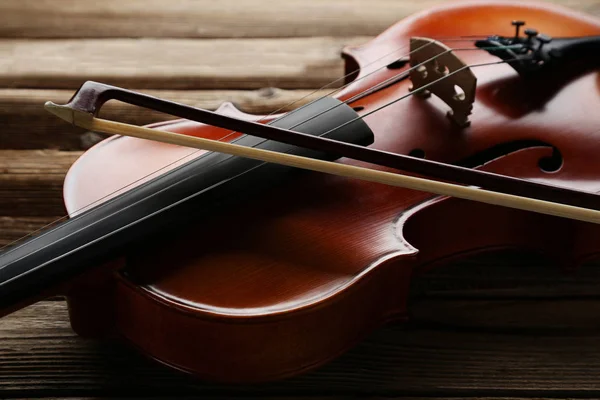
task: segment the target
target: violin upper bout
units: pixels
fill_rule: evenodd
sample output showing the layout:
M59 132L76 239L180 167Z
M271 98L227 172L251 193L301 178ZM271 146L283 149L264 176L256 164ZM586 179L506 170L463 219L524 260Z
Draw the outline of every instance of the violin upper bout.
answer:
M410 43L410 78L413 84L411 91L423 97L427 97L434 94L450 106L451 110L448 114L449 118L460 126L465 127L470 124L468 117L471 113L475 96L477 79L469 67L453 53L451 49L439 42L432 39L417 37L412 37Z

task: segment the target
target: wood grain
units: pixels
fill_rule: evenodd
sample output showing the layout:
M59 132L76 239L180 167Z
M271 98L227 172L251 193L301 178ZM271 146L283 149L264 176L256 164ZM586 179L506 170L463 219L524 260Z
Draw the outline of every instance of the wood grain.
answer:
M0 247L6 246L31 234L41 228L46 226L51 223L58 220L62 216L50 217L32 217L0 216Z
M343 64L340 53L344 46L362 44L371 38L370 37L317 37L313 38L213 40L169 39L100 39L28 40L0 39L0 87L17 88L58 88L76 89L87 79L129 88L184 89L256 89L266 87L294 88L320 88L343 75Z
M72 125L68 124L49 113L43 108L43 104L49 100L62 104L66 103L73 94L73 90L0 89L0 149L35 149L44 148L66 150L85 150L105 136L85 131ZM215 110L225 101L233 102L242 111L258 114L267 114L277 110L287 111L329 93L333 90L285 90L274 88L264 88L255 90L146 90L145 93L162 98L206 109ZM105 118L137 125L141 125L173 119L170 115L139 108L111 100L103 108L100 115Z
M351 395L395 397L413 396L480 397L594 397L600 395L600 341L598 312L600 305L596 290L585 298L580 297L582 285L599 285L600 270L592 264L567 280L541 258L523 254L512 254L505 257L479 257L424 275L415 283L411 304L413 323L391 325L376 331L348 353L332 363L306 375L276 383L248 386L222 385L197 381L148 360L120 342L94 342L77 337L70 330L65 303L57 300L38 303L0 320L0 393L7 397L133 396L137 397L210 395L235 396L248 394L278 397L293 393L295 397L319 396L336 397ZM444 309L451 312L440 319L439 312ZM555 284L561 278L562 285Z
M359 0L288 0L275 4L265 0L246 0L241 3L237 0L180 0L176 2L131 0L126 2L115 0L107 0L100 2L83 2L72 0L39 1L35 0L3 0L0 9L0 37L52 37L56 38L111 37L149 37L210 38L341 36L356 35L376 35L392 24L411 14L444 2L440 0L422 0L418 2L390 0L372 0L367 3ZM600 6L596 0L555 0L551 2L598 15L600 11Z
M34 150L24 151L6 150L0 152L0 200L0 215L15 216L47 216L64 215L65 211L62 201L62 188L64 177L69 167L79 156L81 152L66 152L51 150ZM0 236L4 235L4 229Z
M575 333L600 332L598 292L600 294L600 263L596 260L583 264L573 271L565 271L551 259L538 254L521 251L504 251L470 257L427 272L414 280L411 289L411 308L413 318L431 325L468 329L491 330L498 332L526 332L530 334L552 335L562 332Z
M537 334L515 331L509 333L458 328L451 325L432 327L422 324L389 326L376 332L340 359L310 374L277 383L254 386L228 386L199 382L146 360L130 349L118 343L85 341L70 332L65 305L59 301L46 301L25 309L0 321L0 391L12 397L43 393L49 396L85 395L91 393L110 396L135 394L139 396L234 395L253 393L268 396L290 393L299 396L324 395L322 383L326 382L328 396L343 396L351 393L367 396L565 396L596 396L600 394L600 383L597 379L600 368L600 336L566 333ZM504 310L507 314L520 306L514 304ZM572 305L585 309L591 301Z
M275 3L264 0L179 0L175 1L143 0L88 2L72 0L3 0L0 4L0 50L0 246L50 222L64 213L61 197L62 181L68 167L81 153L85 149L102 137L69 127L42 110L44 100L65 101L84 80L93 79L138 89L154 88L151 94L214 110L223 100L235 101L246 112L267 113L342 74L341 47L346 44L360 44L409 14L444 1L354 0L289 0ZM486 399L531 398L591 398L600 396L600 300L600 274L597 266L587 265L576 275L563 275L546 260L533 260L527 255L512 255L509 260L495 255L491 260L478 259L435 271L414 283L411 304L412 324L390 326L377 331L342 358L308 375L273 384L249 386L226 386L199 382L149 361L121 343L85 341L71 333L64 301L45 301L0 320L0 398L163 398L209 396L229 397L320 398L357 397ZM170 118L117 104L108 104L102 116L140 125ZM596 0L553 0L557 3L600 16L600 3ZM275 86L296 90L251 90Z
M282 2L275 6L270 2L262 0L245 0L242 4L234 0L216 1L178 1L176 5L159 0L122 2L115 0L104 1L98 4L62 0L50 2L9 0L3 2L4 13L0 14L0 36L11 37L175 37L183 38L266 37L335 36L357 34L375 34L399 19L426 6L441 2L428 0L421 4L399 1L379 0L367 7L358 0L309 1L295 0Z

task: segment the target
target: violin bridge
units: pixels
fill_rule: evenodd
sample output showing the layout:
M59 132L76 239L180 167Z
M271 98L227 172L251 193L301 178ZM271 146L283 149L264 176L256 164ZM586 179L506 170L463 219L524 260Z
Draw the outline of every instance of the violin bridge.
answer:
M454 54L450 48L439 42L432 39L420 37L412 37L410 43L410 78L413 85L410 90L420 97L427 98L433 93L448 105L452 109L447 114L450 119L462 127L470 126L470 122L468 117L471 113L475 98L476 78L470 68ZM421 89L428 84L427 89Z

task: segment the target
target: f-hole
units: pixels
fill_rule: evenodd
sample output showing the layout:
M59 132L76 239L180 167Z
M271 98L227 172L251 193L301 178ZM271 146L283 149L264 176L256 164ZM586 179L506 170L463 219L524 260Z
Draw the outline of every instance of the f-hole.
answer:
M552 173L557 171L563 166L563 157L559 150L547 142L536 140L522 140L499 144L477 153L458 162L457 165L469 168L473 168L478 167L498 158L520 150L535 147L548 147L553 149L552 155L538 160L538 165L541 170L547 173Z
M541 170L547 173L553 173L558 171L562 167L563 163L563 158L557 148L553 148L553 152L551 156L542 158L539 160L538 164Z

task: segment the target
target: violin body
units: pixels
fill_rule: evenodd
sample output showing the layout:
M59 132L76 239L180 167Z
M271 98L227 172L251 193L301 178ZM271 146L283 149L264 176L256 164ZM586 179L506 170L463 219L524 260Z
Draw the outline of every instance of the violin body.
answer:
M259 196L217 209L209 219L132 251L72 283L67 292L71 322L76 332L87 337L122 337L144 353L165 364L206 379L231 382L250 382L280 379L302 373L335 358L383 323L408 319L408 294L412 279L430 269L474 253L502 249L525 249L545 253L570 269L600 253L600 226L564 219L311 172L299 172ZM448 163L469 165L501 174L592 192L600 191L600 79L594 70L555 85L545 81L526 82L507 64L471 68L478 81L470 127L459 127L446 118L446 106L435 99L412 96L364 119L375 135L374 148ZM471 35L490 34L512 35L511 20L520 19L542 32L558 37L600 35L600 21L548 5L477 2L440 7L404 19L366 45L344 49L348 73L360 66L360 72L351 76L347 87L334 96L345 100L402 71L394 67L376 71L372 61L407 44L413 36L464 39L446 42L449 47L472 47ZM95 201L107 201L118 189L137 185L157 175L203 153L186 148L126 137L110 137L85 153L70 169L64 185L64 201L70 214ZM412 83L407 79L352 104L360 115L408 93ZM194 122L181 120L153 125L177 133L215 139L225 137L229 131ZM456 54L469 65L498 61L485 51L460 51ZM277 118L246 114L225 103L217 112L249 120L267 122ZM356 165L365 164L344 158L337 162Z

